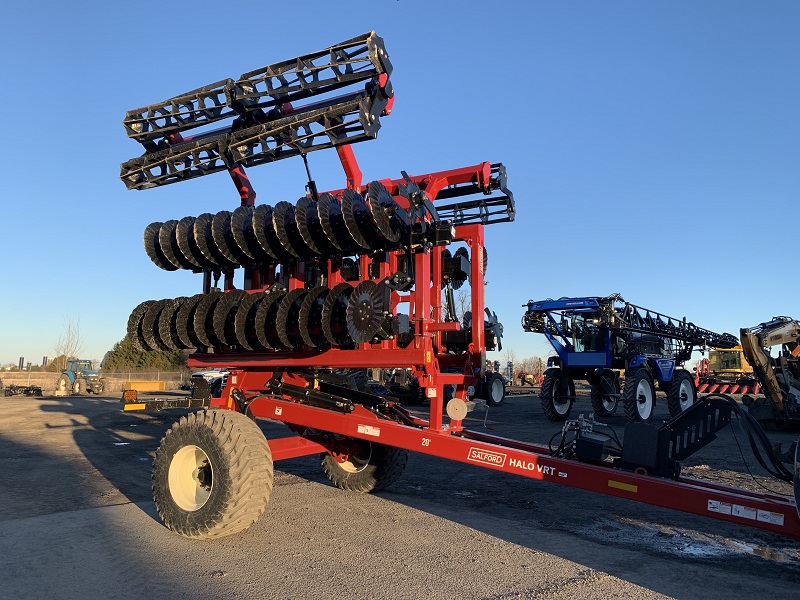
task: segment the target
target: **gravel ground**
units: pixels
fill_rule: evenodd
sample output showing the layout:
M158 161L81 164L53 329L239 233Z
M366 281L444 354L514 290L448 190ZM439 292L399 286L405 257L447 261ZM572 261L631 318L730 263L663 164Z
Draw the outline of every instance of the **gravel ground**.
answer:
M385 492L367 496L337 490L326 481L316 456L276 463L275 489L265 516L246 533L214 542L188 541L166 530L155 513L150 490L150 463L160 439L180 413L124 414L116 397L0 397L0 466L7 482L0 490L0 598L208 598L212 599L335 598L671 598L796 597L800 580L800 542L756 530L413 453L403 477ZM535 396L514 394L501 406L468 421L469 428L490 428L496 434L544 444L560 427L545 420ZM686 464L691 475L754 488L763 483L786 494L790 486L769 480L751 464L759 483L750 478L730 428ZM261 423L268 437L287 434L281 425ZM769 436L787 446L798 434L780 432ZM579 398L574 414L591 412L588 398ZM615 417L607 420L621 432L625 420ZM663 401L656 417L667 417ZM755 465L746 447L743 455Z

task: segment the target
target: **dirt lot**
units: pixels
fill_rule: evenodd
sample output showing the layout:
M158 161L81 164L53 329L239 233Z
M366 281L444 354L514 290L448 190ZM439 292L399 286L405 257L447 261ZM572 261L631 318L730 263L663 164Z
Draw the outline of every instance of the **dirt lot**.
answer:
M800 542L756 530L415 454L402 478L385 493L363 496L334 489L325 479L316 456L277 463L276 486L266 514L249 532L215 542L193 542L176 536L161 526L152 504L149 478L152 455L165 431L180 414L122 414L117 397L0 397L0 464L6 484L0 490L0 598L423 598L702 598L796 597L800 580ZM517 394L469 423L471 428L491 428L497 435L544 443L560 428L544 419L536 397ZM753 487L730 428L689 463L689 473ZM262 423L268 437L286 435L282 426ZM591 412L588 398L580 398L573 414ZM789 494L790 487L759 476L772 489ZM770 433L772 438L787 445L798 434ZM761 473L745 447L743 452L755 474ZM623 431L622 417L607 420ZM662 401L656 417L668 417Z

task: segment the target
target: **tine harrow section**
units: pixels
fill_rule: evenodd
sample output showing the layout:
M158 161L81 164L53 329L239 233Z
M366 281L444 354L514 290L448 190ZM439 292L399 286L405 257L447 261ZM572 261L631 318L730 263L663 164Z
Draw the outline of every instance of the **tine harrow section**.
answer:
M166 139L173 135L223 120L269 109L317 95L329 93L351 85L369 81L381 75L390 75L392 68L382 40L374 31L326 49L274 64L243 74L237 79L225 79L158 103L128 111L122 123L129 137L143 143L153 140Z
M128 111L123 123L129 137L143 144L146 153L121 164L120 177L129 189L143 189L177 182L221 171L263 164L319 150L374 139L380 127L380 117L391 113L394 93L389 78L391 67L382 39L372 32L326 49L246 73L235 80L226 79L159 103ZM206 126L231 119L228 126L210 129ZM316 102L303 103L312 96Z

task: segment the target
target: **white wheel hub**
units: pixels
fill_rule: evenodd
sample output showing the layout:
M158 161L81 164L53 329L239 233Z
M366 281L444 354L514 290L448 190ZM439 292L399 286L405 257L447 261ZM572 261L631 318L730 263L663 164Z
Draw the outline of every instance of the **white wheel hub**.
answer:
M553 388L553 407L559 415L563 415L569 412L571 406L569 398L565 395L560 382L556 382Z
M500 402L503 397L504 387L503 382L499 378L495 378L492 382L490 393L492 398L496 402Z
M652 387L647 380L643 378L638 382L636 390L637 409L640 417L643 420L648 420L652 414L653 408L653 391Z
M694 391L690 380L686 379L683 379L680 384L679 389L679 401L681 410L684 411L694 404Z
M169 466L168 479L169 490L177 506L183 510L193 512L205 505L211 495L213 487L213 470L208 456L200 447L193 445L188 445L181 448L174 456Z

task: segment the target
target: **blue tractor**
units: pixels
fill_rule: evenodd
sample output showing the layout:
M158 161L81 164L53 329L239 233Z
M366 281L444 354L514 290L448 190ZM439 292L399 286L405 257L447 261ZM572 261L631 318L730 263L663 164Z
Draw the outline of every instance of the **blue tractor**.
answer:
M625 415L629 421L647 422L652 418L656 400L656 385L665 393L670 414L674 417L696 401L696 389L693 375L683 367L695 349L716 348L733 348L739 340L731 334L718 334L698 327L684 319L680 320L628 303L619 296L566 298L529 302L522 322L524 330L544 334L558 355L549 359L539 397L545 414L551 421L567 420L575 399L575 380L585 380L591 387L591 401L596 417L608 417L614 414L621 398Z
M105 380L100 377L97 371L93 370L91 360L72 359L67 361L66 369L62 371L57 384L57 390L65 392L67 394L100 394L104 391L105 385Z

